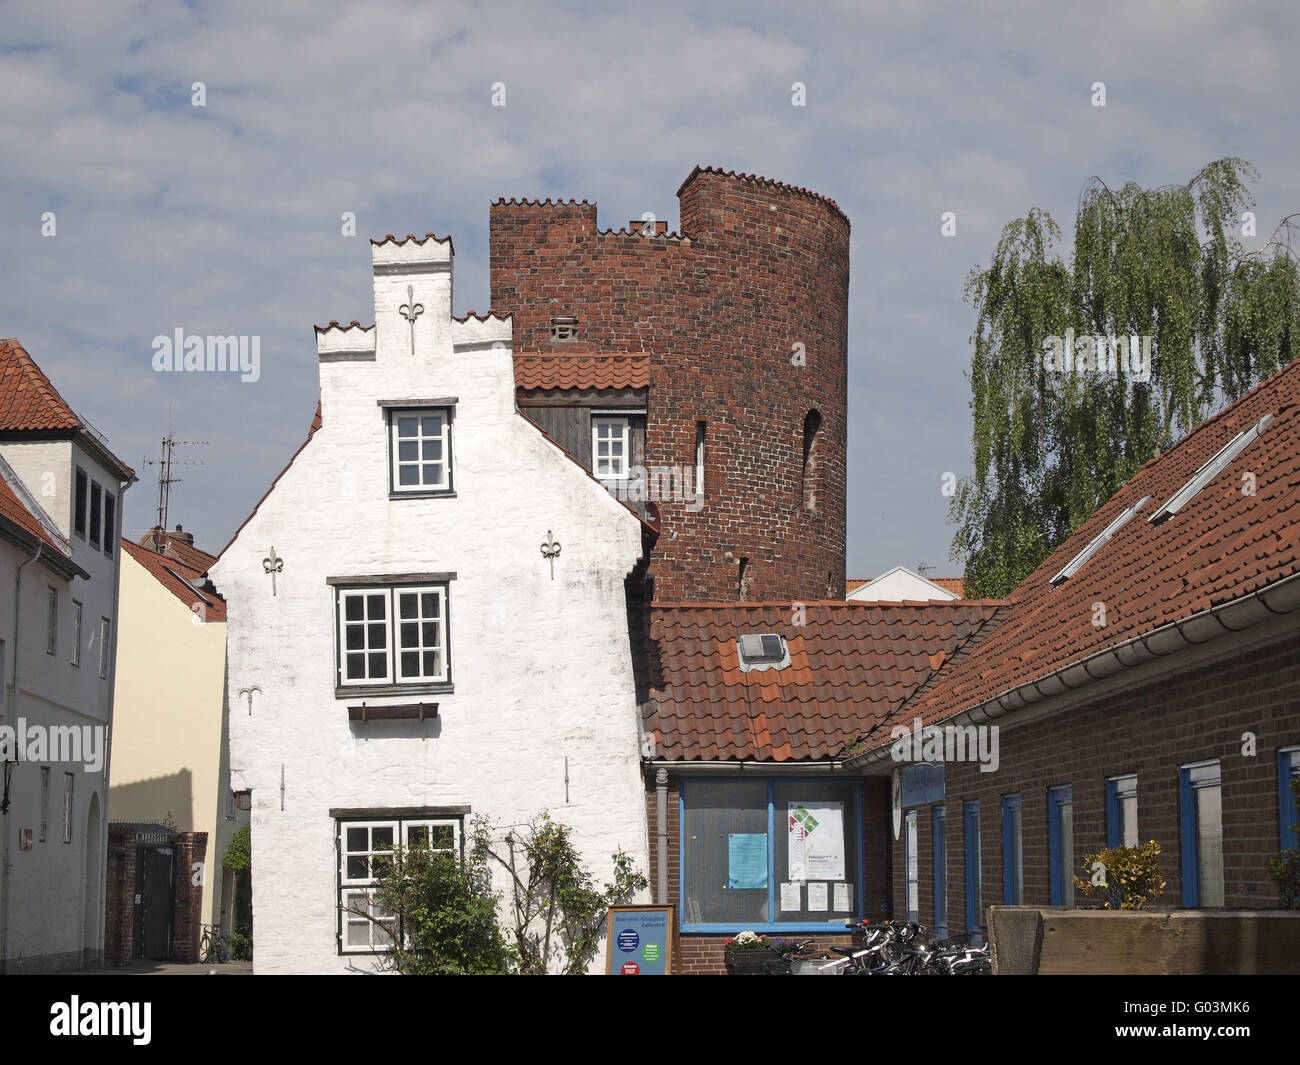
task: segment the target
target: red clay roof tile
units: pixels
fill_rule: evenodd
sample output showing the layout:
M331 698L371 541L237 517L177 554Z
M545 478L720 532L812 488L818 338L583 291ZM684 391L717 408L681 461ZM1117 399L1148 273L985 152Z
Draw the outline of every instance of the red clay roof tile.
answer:
M581 389L617 389L648 388L649 382L650 356L643 354L516 353L514 357L516 388L523 390Z
M226 603L215 591L200 590L204 582L202 571L186 565L177 559L167 556L123 538L122 549L139 563L165 588L192 610L198 605L202 607L202 615L206 621L226 622ZM187 582L193 582L201 587L196 588Z
M17 339L0 339L0 431L77 430L83 428L82 420L74 413Z

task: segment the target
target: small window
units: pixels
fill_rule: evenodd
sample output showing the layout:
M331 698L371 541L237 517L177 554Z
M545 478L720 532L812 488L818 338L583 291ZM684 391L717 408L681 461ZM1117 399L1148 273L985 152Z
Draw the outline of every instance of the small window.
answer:
M89 540L91 546L98 548L100 544L102 495L102 489L100 485L92 480L90 489Z
M592 417L592 470L597 478L621 480L628 478L631 444L630 420L626 417L602 417Z
M71 659L71 665L79 667L81 638L82 612L82 604L74 599L73 604L73 639Z
M109 663L111 624L108 618L101 618L99 657L99 678L108 679Z
M40 823L39 842L46 842L48 833L50 773L50 767L42 766L40 772Z
M87 504L88 478L85 469L77 468L75 472L74 507L74 531L76 535L84 539L86 535L87 525Z
M57 625L58 617L57 613L58 595L57 588L48 585L47 639L47 654L54 655L57 650Z
M1292 782L1300 777L1300 747L1291 747L1278 750L1279 821L1281 849L1285 850L1300 847L1300 799L1292 788Z
M802 491L804 508L811 512L817 511L819 502L822 460L822 415L815 409L809 411L805 417L803 427Z
M105 555L109 557L113 556L115 529L115 511L116 501L114 495L106 491L104 495L104 511L103 550Z
M983 939L982 882L982 853L980 827L980 804L977 800L965 802L963 808L964 824L965 897L966 919L966 930L972 937L972 942Z
M449 682L447 627L447 586L442 584L344 589L338 590L339 643L338 682L341 687L384 685L440 684Z
M946 859L946 807L936 805L932 810L932 856L934 895L934 925L936 937L942 939L948 936Z
M1107 778L1106 785L1107 838L1108 847L1132 847L1138 845L1137 812L1137 776L1132 774Z
M707 423L703 421L696 422L695 475L695 491L697 498L703 498L704 494L705 451L707 428Z
M1023 881L1022 803L1020 794L1004 796L1002 802L1003 831L1004 905L1022 905L1024 901Z
M65 772L63 820L63 843L72 843L73 817L74 774L70 772Z
M904 831L904 849L906 904L906 921L919 922L919 865L918 842L918 812L914 809L906 812Z
M228 788L227 791L225 811L225 816L227 820L234 820L237 816L236 796L234 791Z
M1198 470L1186 484L1148 519L1152 524L1161 524L1175 514L1193 498L1271 425L1275 416L1270 413L1235 437Z
M429 847L436 851L460 855L460 820L413 819L366 822L341 820L338 824L340 940L340 953L375 953L390 950L401 932L397 915L383 909L374 901L373 890L384 873L386 862L400 843L408 848Z
M1048 789L1050 885L1050 901L1052 906L1073 906L1075 901L1074 874L1073 810L1071 786L1065 785Z
M409 493L450 492L452 487L451 442L451 408L430 408L426 409L389 409L390 429L391 486L392 493Z
M1180 766L1180 814L1183 890L1183 905L1191 907L1218 907L1224 904L1224 885L1221 781L1219 761L1214 761Z

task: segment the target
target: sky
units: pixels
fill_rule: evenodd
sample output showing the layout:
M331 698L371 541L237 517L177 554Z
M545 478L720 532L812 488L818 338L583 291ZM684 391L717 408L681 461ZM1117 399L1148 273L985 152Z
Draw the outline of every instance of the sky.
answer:
M123 533L135 539L155 522L159 448L170 421L178 441L168 521L194 533L199 547L220 551L306 435L318 397L314 324L372 318L369 236L451 234L456 251L455 313L488 309L488 207L498 197L596 200L602 229L651 213L678 229L676 189L697 163L765 176L832 197L852 220L849 307L849 576L873 576L901 563L936 576L957 574L944 483L972 472L969 363L977 310L962 299L968 272L989 262L1003 226L1035 207L1049 211L1069 237L1082 186L1095 175L1111 186L1184 184L1213 159L1239 155L1256 167L1257 236L1241 238L1248 251L1263 245L1276 222L1300 208L1298 8L1288 3L770 3L760 0L691 4L288 2L0 3L0 337L18 337L61 392L141 479L127 494ZM260 336L260 376L155 372L152 341L175 333Z

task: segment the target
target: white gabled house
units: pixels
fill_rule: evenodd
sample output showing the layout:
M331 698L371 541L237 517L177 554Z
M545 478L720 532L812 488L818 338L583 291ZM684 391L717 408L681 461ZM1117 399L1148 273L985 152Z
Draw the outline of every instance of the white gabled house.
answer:
M620 848L648 871L646 815L624 581L642 559L642 521L516 410L510 319L451 316L453 245L432 236L373 242L375 325L318 328L321 421L209 572L227 603L232 788L251 793L256 971L333 972L379 968L383 932L347 910L364 903L376 853L426 833L436 844L459 846L471 816L482 813L505 825L522 823L545 809L574 828L577 846L599 872Z

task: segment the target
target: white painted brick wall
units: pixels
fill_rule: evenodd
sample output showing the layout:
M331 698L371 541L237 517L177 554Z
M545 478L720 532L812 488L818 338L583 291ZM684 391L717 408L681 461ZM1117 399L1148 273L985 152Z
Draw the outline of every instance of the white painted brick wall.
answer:
M251 788L256 970L260 972L335 972L375 967L372 957L339 955L334 808L467 805L504 823L521 823L544 809L574 828L576 841L601 883L610 875L610 854L623 848L648 873L648 841L623 581L641 553L640 522L516 411L509 320L455 322L451 317L450 243L377 245L374 261L414 264L410 275L376 275L375 360L321 362L322 426L211 570L228 603L231 768L234 788ZM437 721L349 724L346 707L360 698L335 698L335 596L327 577L455 571L449 594L453 694L367 698L368 705L437 700ZM389 500L386 420L377 400L457 397L453 443L455 498ZM410 355L410 328L396 308L407 301L407 283L425 310L415 323L416 354ZM272 545L284 561L275 596L262 564ZM562 547L553 578L539 548L550 530ZM257 684L251 716L238 690ZM321 351L338 350L335 333L322 336ZM368 343L355 328L345 348ZM565 798L564 759L568 757L569 797Z

